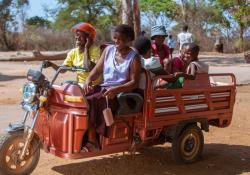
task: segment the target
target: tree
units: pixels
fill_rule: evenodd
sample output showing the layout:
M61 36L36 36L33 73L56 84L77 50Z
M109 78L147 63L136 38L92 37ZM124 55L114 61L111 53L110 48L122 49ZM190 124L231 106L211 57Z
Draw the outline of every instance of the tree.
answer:
M133 15L134 27L135 35L138 36L141 32L141 28L140 13L139 4L139 0L134 0L133 3Z
M177 5L175 1L171 0L160 0L162 1L156 0L142 0L144 1L140 1L140 4L142 15L146 17L147 18L143 18L148 20L149 27L150 26L155 25L158 23L159 23L166 26L167 25L170 23L170 19L173 19L176 14L176 9Z
M117 9L118 1L110 0L101 0L103 1L95 0L58 0L58 2L61 6L59 9L55 19L55 26L57 29L68 28L72 27L74 25L82 21L91 23L92 24L98 28L103 29L102 27L108 28L112 23L116 23L119 17ZM105 24L102 23L105 21ZM101 24L101 26L98 25ZM104 21L102 20L105 19Z
M135 34L135 36L138 36L141 30L140 17L139 1L137 0L122 0L122 15L121 13L122 18L122 22L123 24L127 24L134 28Z
M240 35L239 36L241 43L241 49L243 52L244 48L244 32L246 31L250 24L250 4L249 0L210 0L210 1L217 9L221 11L230 18L231 18L238 24L239 30Z
M127 24L131 26L133 26L133 14L132 5L132 1L130 0L123 0L121 1L122 3L122 22L123 24Z
M216 37L218 37L223 34L224 36L224 30L229 28L230 26L228 20L224 17L222 12L212 6L214 5L210 3L206 0L181 0L176 4L176 8L175 15L173 18L177 23L177 24L174 29L178 31L178 30L182 29L180 25L185 24L189 26L190 31L194 34L196 43L207 43L204 45L202 45L202 48L208 50L208 49L212 49L212 46Z
M14 46L15 44L10 41L9 38L10 34L17 29L18 21L17 23L16 15L17 17L20 12L20 8L21 10L23 7L28 5L28 0L4 0L0 1L0 42L9 50L13 50L15 46Z
M38 16L33 16L35 17L32 17L26 20L26 24L30 26L41 27L49 28L49 27L51 23L49 20L43 18Z

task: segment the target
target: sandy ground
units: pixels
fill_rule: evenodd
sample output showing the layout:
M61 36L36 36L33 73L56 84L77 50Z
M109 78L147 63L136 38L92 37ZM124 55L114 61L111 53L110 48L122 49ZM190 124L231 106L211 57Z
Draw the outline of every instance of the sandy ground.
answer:
M204 133L205 139L205 144L202 161L189 165L177 165L173 160L171 153L171 144L160 145L144 149L133 156L127 155L117 154L99 157L80 160L66 160L41 152L41 157L38 166L32 174L37 175L44 174L48 175L71 174L97 174L125 175L129 174L144 175L157 175L161 174L172 175L191 175L195 174L200 175L225 175L250 174L250 122L249 118L250 110L250 85L237 86L237 94L232 123L229 127L221 129L221 128L210 127L210 133ZM20 120L22 112L18 105L21 97L19 90L25 82L25 76L28 68L39 68L40 62L0 62L0 127L1 133L9 122ZM201 58L205 61L210 64L210 72L231 72L235 73L239 84L245 84L250 82L250 65L245 64L241 55L221 55L216 57L206 54ZM75 75L68 74L60 77L58 83L64 79L69 79ZM46 70L44 74L52 76L53 70Z

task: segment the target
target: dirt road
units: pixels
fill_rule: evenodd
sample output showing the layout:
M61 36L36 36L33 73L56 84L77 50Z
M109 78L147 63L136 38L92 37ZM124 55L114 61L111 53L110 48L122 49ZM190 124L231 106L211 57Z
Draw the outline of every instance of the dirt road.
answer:
M250 121L249 117L250 111L250 86L246 85L237 87L237 95L232 124L227 128L222 129L210 127L210 133L204 133L205 139L205 146L202 160L196 163L189 165L176 165L172 158L170 144L161 145L144 149L133 156L118 154L81 160L66 160L47 154L42 151L41 158L37 167L32 174L35 175L47 174L45 175L74 174L89 174L125 175L129 174L142 175L157 175L161 174L172 175L195 175L221 175L250 174ZM28 67L38 68L38 62L26 63L12 63L6 62L0 64L0 131L10 122L19 120L21 111L18 106L21 96L18 90L25 81L25 75ZM72 75L63 75L60 80L74 76ZM46 74L53 74L53 70L47 70Z

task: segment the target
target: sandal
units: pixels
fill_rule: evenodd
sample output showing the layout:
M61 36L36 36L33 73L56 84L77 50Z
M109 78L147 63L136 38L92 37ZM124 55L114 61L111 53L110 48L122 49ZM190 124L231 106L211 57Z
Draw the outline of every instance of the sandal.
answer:
M81 148L81 152L89 152L88 148L84 146L84 147Z
M81 151L84 152L91 152L99 150L98 146L95 144L97 143L91 142L90 141L86 143L84 147L83 146Z

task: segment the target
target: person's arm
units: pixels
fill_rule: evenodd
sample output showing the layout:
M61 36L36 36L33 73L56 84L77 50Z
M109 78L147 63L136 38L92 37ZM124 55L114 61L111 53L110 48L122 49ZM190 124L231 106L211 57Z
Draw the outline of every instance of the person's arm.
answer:
M44 60L42 64L44 65L42 65L44 69L45 68L52 67L56 72L58 70L60 66L59 66L56 64L50 61L46 60L45 61ZM61 73L67 72L65 70L61 70Z
M42 67L45 68L51 67L55 70L57 71L59 67L59 66L52 62L47 60L44 60L42 63Z
M196 65L191 63L190 67L190 71L188 73L178 72L175 73L176 78L180 77L184 77L186 79L194 80L196 78L197 68L198 67L194 66Z
M130 66L130 80L126 83L122 85L117 86L108 88L106 92L105 91L104 96L107 96L112 99L113 98L118 94L121 92L130 92L137 87L138 87L140 75L141 69L141 63L139 55L136 55L136 56L133 61L131 65Z
M67 56L62 65L63 66L67 66L72 67L73 66L74 54L74 50L73 49L67 53ZM57 66L55 64L53 67L56 71L59 67L60 66L55 67ZM59 73L65 73L66 71L67 70L63 70Z
M170 50L168 46L164 44L165 58L163 60L163 66L164 70L168 73L166 74L170 74L172 72L172 68L171 64L172 64L169 55L170 57Z
M172 62L169 58L165 58L163 61L163 67L166 73L167 74L171 74L172 70Z
M91 65L90 52L90 48L93 44L93 39L89 37L87 37L87 41L85 45L84 51L83 55L84 53L84 56L83 67L87 69L91 70Z
M170 49L166 44L166 50L165 48L166 54L166 58L169 59L170 59Z
M108 49L105 49L102 54L100 58L95 66L91 71L84 84L83 87L84 94L87 94L92 88L91 86L93 81L97 79L101 74L102 76L103 70L104 61L107 50Z
M193 39L193 35L194 34L190 33L190 42L191 44L194 40Z

